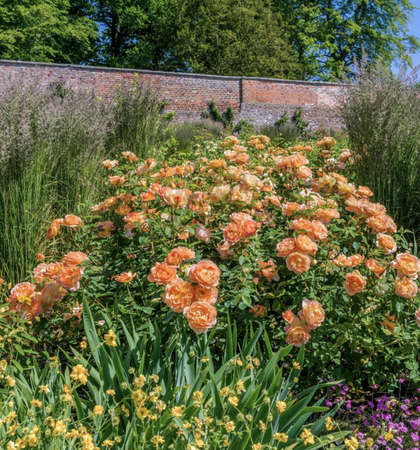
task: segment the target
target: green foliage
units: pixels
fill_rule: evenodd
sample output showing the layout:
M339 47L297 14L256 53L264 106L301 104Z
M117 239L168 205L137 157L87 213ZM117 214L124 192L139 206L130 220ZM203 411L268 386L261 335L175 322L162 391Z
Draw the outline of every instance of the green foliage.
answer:
M349 89L343 106L342 113L349 136L351 148L356 152L355 171L359 182L368 186L374 191L376 200L384 204L390 212L403 226L420 232L420 129L418 125L420 120L420 105L417 86L418 77L415 71L411 74L403 70L395 76L380 65L376 66L363 65L360 69L359 77L356 84Z
M98 36L98 28L95 22L86 17L79 17L71 12L71 0L24 0L17 2L13 0L0 0L0 59L6 59L66 63L76 63L88 62L93 55L95 42Z
M174 5L175 11L176 41L174 47L174 52L178 60L185 63L185 70L201 73L240 76L289 78L300 78L300 72L295 52L289 42L288 33L280 14L274 12L270 1L264 0L175 0Z
M44 450L65 446L70 449L77 448L78 442L90 435L97 446L108 439L116 443L113 448L127 450L131 448L155 449L154 436L161 436L160 448L185 449L201 440L215 449L221 448L227 440L230 450L240 449L259 443L278 449L286 446L274 437L283 432L289 445L314 450L347 436L348 432L326 431L325 420L336 412L321 406L325 397L317 396L317 391L336 383L325 383L303 390L297 385L304 360L303 346L294 361L285 361L293 346L286 347L274 352L265 336L265 351L269 356L265 359L259 339L264 333L262 326L255 332L251 329L242 342L237 341L235 324L228 324L225 333L226 350L223 355L213 356L212 351L213 334L192 338L179 320L172 326L161 328L149 323L146 331L140 334L127 322L120 337L116 336L110 347L102 339L114 325L106 314L101 314L105 324L98 333L88 303L83 301L84 328L89 348L81 351L73 349L68 358L71 366L60 368L56 359L49 363L41 370L35 359L26 373L12 366L6 369L7 376L16 380L15 386L3 389L0 394L0 416L3 420L13 410L17 417L12 421L20 425L20 430L28 428L28 436L35 425L41 429L38 438ZM8 424L0 429L0 443L6 448L7 443L24 435L21 430L14 436L7 436ZM74 366L87 368L88 373L87 384L74 379ZM66 433L82 425L90 431L69 437ZM309 443L303 444L302 432L306 428L314 438ZM99 415L92 414L96 405L100 405L104 411ZM64 420L66 430L59 431L59 420ZM33 399L42 402L42 407L33 406ZM46 407L52 420L45 419ZM124 341L128 345L124 348L120 347ZM202 421L202 426L198 425L196 418Z
M299 133L300 134L304 133L304 132L307 128L309 124L309 122L304 121L302 117L303 111L301 107L299 107L295 112L293 116L292 117L291 121L296 127Z
M253 123L247 121L243 119L241 119L234 127L232 131L232 132L237 133L240 135L244 135L249 136L255 132L255 131Z
M300 0L291 2L287 0L274 0L273 4L277 10L281 12L289 25L288 30L295 49L298 55L300 67L303 71L302 77L306 79L317 78L332 80L346 76L352 75L352 67L354 58L361 60L364 52L369 60L374 61L382 60L389 67L395 59L411 60L407 53L419 48L419 40L408 33L408 26L415 7L410 0L393 0L385 2L381 0L362 1L358 0L349 1L339 0L332 2L328 0L320 0L316 1Z
M214 102L212 100L209 105L209 112L210 118L216 122L219 122L223 124L224 128L231 127L233 123L234 118L234 114L232 109L231 107L227 107L226 112L220 114Z

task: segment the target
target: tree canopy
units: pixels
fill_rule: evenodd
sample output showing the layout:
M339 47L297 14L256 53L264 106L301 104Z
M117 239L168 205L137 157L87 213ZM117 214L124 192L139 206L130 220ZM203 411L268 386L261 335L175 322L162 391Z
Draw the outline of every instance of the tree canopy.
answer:
M0 58L104 65L118 67L197 72L213 74L331 80L345 76L351 76L354 58L360 60L363 54L371 61L380 61L389 66L396 61L410 61L409 52L420 48L419 39L409 35L407 27L414 7L410 0L150 0L0 0Z

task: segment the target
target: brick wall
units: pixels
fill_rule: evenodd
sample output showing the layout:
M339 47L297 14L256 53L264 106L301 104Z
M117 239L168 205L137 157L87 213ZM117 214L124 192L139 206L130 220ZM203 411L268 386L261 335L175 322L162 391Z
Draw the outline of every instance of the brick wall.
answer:
M345 85L330 83L239 77L232 77L122 69L82 66L0 60L0 92L4 87L7 79L21 74L33 77L43 86L48 86L55 82L65 83L76 90L91 90L97 95L105 98L111 96L117 86L138 77L144 80L168 102L167 111L176 111L176 121L198 120L207 108L210 101L214 101L220 112L231 106L235 114L235 122L241 119L252 120L256 126L271 125L286 111L290 116L301 106L304 112L303 118L313 125L318 125L338 127L342 126L337 107Z

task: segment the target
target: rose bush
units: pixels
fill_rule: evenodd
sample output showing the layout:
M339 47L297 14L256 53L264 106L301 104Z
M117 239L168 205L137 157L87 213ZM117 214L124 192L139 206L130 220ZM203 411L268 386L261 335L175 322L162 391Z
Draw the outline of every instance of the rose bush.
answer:
M60 233L67 233L71 244L90 258L75 265L68 265L69 257L64 259L57 274L44 274L38 281L35 274L42 273L43 263L36 268L30 289L22 284L14 287L8 300L11 310L39 318L36 326L41 328L56 310L77 318L80 301L79 283L95 309L105 308L142 328L150 317L163 323L182 313L192 330L201 334L215 326L223 327L228 314L235 317L241 325L238 333L245 333L250 321L264 321L274 345L282 346L284 340L298 347L307 342L309 378L333 375L357 384L386 382L389 389L403 376L420 382L417 351L420 334L416 321L418 282L420 262L405 236L386 212L385 207L373 201L374 193L367 187L353 185L352 152L339 147L333 138L326 137L314 145L304 144L286 148L271 144L266 136L252 136L243 140L230 136L199 149L195 160L157 162L151 158L140 162L130 151L103 162L110 195L92 208L90 217L67 216L54 221L47 235L50 240ZM56 286L47 302L41 293L46 284ZM65 336L67 325L59 324L56 336ZM59 302L64 289L68 295ZM79 320L68 321L74 327Z

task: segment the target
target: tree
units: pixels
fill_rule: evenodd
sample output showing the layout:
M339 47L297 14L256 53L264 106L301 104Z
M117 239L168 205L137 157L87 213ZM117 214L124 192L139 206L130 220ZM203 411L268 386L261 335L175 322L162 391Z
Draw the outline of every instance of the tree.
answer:
M300 76L297 55L290 44L280 14L272 11L270 0L175 0L176 17L174 21L177 31L174 47L174 57L185 64L185 70L211 74L264 77L296 78Z
M98 35L96 23L86 17L78 17L70 13L71 6L69 0L0 0L0 58L5 59L66 63L81 63L88 62L92 56L94 49L94 44Z
M364 53L372 61L381 60L383 64L390 66L397 59L410 60L409 51L420 49L420 43L418 39L408 34L407 26L414 7L410 0L319 0L315 1L305 0L272 0L276 10L282 12L289 24L288 28L294 46L299 56L299 62L304 68L306 78L319 78L329 80L346 76L352 76L352 67L354 59L361 60Z

